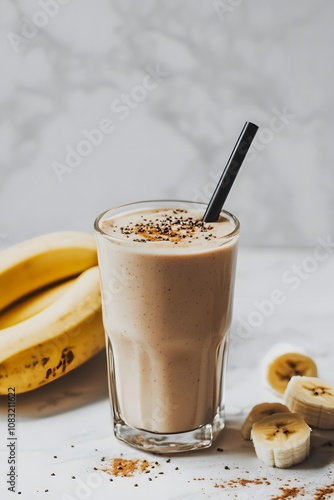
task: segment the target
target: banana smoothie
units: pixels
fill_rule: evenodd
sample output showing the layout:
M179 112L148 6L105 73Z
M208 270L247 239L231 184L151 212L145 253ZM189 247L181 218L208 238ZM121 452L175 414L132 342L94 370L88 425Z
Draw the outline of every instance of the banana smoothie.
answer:
M223 211L218 221L213 223L201 223L205 207L188 202L146 202L108 211L97 219L96 228L103 299L104 322L108 344L110 387L115 423L122 422L131 428L159 434L174 434L187 432L205 426L216 426L219 431L223 426L223 394L227 336L231 322L239 224L235 216Z

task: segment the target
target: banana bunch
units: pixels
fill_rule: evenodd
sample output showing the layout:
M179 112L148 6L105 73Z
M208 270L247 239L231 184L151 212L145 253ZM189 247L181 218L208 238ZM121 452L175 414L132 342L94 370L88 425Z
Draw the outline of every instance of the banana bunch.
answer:
M0 394L7 394L9 387L15 387L16 393L26 392L44 385L58 378L79 366L102 349L105 344L101 310L101 295L95 243L93 236L74 232L60 232L37 237L0 252Z
M314 361L299 348L288 345L279 344L271 349L265 358L264 365L265 381L273 391L283 396L285 404L278 403L262 403L254 406L242 425L241 432L244 438L252 440L257 455L266 465L284 468L292 466L301 462L309 456L310 446L310 426L326 429L334 429L334 386L316 377L317 369ZM316 374L312 376L306 376L310 373Z

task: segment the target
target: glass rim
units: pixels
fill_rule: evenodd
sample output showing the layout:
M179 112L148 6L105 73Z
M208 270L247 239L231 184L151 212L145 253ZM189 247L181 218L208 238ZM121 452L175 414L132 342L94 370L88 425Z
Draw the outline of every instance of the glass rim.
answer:
M146 205L148 209L150 204L160 204L162 209L164 203L181 203L190 206L191 204L194 208L199 207L206 209L208 203L187 200L167 199L152 199L150 200L144 200L117 205L104 211L98 216L96 218L94 222L94 227L95 231L110 240L129 244L132 243L116 236L111 235L102 230L100 226L101 221L108 213L112 213L123 208L125 213L127 207L137 207ZM236 216L227 210L222 209L220 214L226 214L229 220L233 222L235 226L231 232L225 235L216 241L229 240L238 235L240 231L240 223Z

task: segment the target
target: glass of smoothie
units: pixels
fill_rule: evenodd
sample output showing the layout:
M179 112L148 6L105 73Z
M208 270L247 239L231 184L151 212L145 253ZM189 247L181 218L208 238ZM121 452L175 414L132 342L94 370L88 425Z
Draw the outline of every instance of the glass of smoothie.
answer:
M236 216L222 210L217 222L203 223L202 219L207 205L186 201L146 201L115 207L105 212L96 219L95 225L101 281L104 326L106 335L110 398L116 437L139 449L159 453L173 453L210 447L224 425L224 395L229 331L231 323L239 227Z

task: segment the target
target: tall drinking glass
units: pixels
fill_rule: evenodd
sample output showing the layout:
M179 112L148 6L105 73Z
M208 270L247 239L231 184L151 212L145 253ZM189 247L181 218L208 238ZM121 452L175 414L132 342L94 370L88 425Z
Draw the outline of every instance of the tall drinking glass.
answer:
M146 201L112 208L99 216L95 223L101 281L104 324L106 335L110 398L116 437L137 448L158 453L179 452L209 447L224 425L224 393L229 330L231 323L239 225L237 218L226 211L222 211L218 222L202 224L201 220L206 206L199 203L183 201Z

